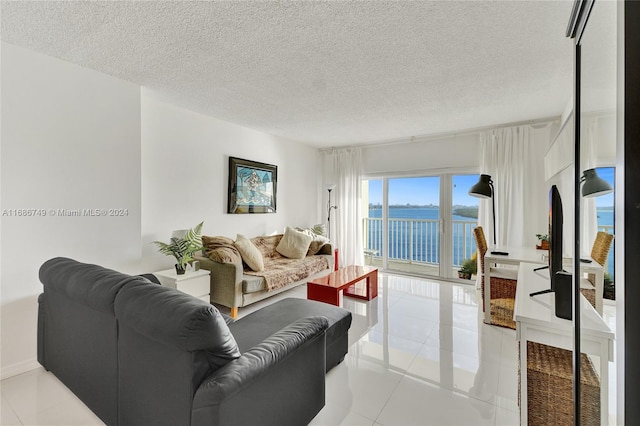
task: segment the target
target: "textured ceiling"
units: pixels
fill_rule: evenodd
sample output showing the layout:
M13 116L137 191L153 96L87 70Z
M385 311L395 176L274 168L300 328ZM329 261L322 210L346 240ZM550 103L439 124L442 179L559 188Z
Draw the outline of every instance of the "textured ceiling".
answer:
M320 147L347 145L392 140L560 115L571 95L572 56L571 41L563 36L572 6L572 1L504 1L280 2L262 1L230 2L144 1L140 2L92 1L1 1L2 40L145 86L163 99L223 120Z

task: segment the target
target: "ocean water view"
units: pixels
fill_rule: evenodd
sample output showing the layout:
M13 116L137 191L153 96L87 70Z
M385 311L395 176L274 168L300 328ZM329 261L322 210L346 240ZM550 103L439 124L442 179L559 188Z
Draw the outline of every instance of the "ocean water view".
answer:
M389 258L421 263L440 264L440 234L439 207L435 206L423 207L414 206L412 207L390 207L389 212ZM454 243L453 254L454 266L459 266L464 259L471 257L475 248L475 243L472 232L477 223L477 218L453 214L454 223L453 232ZM368 240L367 248L375 250L382 254L382 208L372 207L369 211L369 225L366 233ZM466 207L464 211L473 210L473 207Z
M440 214L438 206L393 206L389 208L388 251L389 259L437 265L440 261ZM453 263L455 267L460 266L465 259L470 258L476 248L472 231L477 223L477 218L468 216L477 216L477 207L471 206L455 206L453 218ZM365 248L377 251L377 257L382 255L382 210L380 206L372 205L369 209L369 215L365 222ZM612 207L598 207L597 212L599 230L613 233L614 212ZM613 249L609 254L607 265L607 271L613 278ZM455 214L456 210L464 214Z

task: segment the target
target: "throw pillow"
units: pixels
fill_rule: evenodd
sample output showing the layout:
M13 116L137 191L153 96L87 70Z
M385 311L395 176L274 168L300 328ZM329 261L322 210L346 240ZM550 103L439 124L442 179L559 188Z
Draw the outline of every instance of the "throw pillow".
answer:
M309 235L313 238L306 256L314 255L318 253L326 243L327 244L331 241L322 235L315 234L312 230L306 230L302 231Z
M238 250L235 248L233 240L227 237L219 236L206 236L202 236L203 251L205 256L214 261L221 263L236 263L241 264L242 260L241 256Z
M262 255L255 245L246 237L238 233L234 245L238 250L244 262L254 271L258 272L264 270L264 261Z
M288 258L295 259L303 259L306 255L313 238L305 233L296 230L290 227L286 227L285 232L276 249L280 254Z

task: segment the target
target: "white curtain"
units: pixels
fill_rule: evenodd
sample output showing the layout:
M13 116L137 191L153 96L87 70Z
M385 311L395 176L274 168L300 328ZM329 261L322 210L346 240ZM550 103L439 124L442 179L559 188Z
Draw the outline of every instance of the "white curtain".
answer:
M334 196L332 204L339 207L332 211L331 232L331 238L335 246L339 251L339 265L348 265L353 264L364 265L361 202L362 198L361 189L362 169L361 148L346 148L344 149L333 149L328 153L332 158L332 173L327 182L337 185L332 192Z
M539 215L546 210L546 206L540 207L541 186L544 182L543 174L544 170L538 149L534 145L531 126L526 125L488 130L481 134L481 172L492 176L494 191L496 222L497 246L520 246L535 245L535 233L546 233L544 229L531 229L532 225L540 222ZM480 199L479 222L484 228L488 244L492 245L493 235L491 199Z

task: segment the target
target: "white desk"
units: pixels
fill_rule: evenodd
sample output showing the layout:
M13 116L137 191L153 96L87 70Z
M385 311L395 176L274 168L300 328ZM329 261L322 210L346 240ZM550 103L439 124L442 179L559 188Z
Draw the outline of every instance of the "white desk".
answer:
M491 325L490 312L490 296L491 292L490 288L491 270L491 264L495 263L500 264L514 265L518 266L521 262L534 263L538 263L539 266L545 264L547 260L543 260L543 255L547 255L548 252L544 250L538 250L532 247L502 247L497 250L509 253L508 255L499 255L491 254L492 249L488 249L484 258L484 307L485 317L484 322Z
M581 262L580 270L582 274L587 273L595 274L595 309L601 316L603 312L603 302L604 280L604 267L594 260L589 256L581 256L581 258L591 260L591 262ZM564 269L573 274L573 258L563 258ZM590 283L586 286L582 285L582 288L594 288Z
M514 318L516 322L516 335L520 348L520 367L521 375L520 386L521 404L520 409L522 425L527 425L527 341L532 341L569 350L573 350L573 322L555 316L555 295L551 293L530 297L529 293L550 288L549 270L533 271L540 264L521 263L519 268L518 281L514 311ZM608 361L613 361L614 357L613 347L615 336L600 316L585 298L581 295L581 352L599 357L600 400L601 418L601 425L608 425Z
M484 281L485 285L484 298L484 303L485 323L491 324L490 313L491 264L495 263L499 264L518 265L522 262L539 264L538 266L544 265L548 262L545 257L549 254L547 250L538 250L532 247L503 247L496 250L510 253L507 255L499 255L491 254L491 249L487 250L484 260ZM582 258L591 260L591 263L581 262L581 273L595 273L596 311L602 316L604 277L604 267L592 259L588 256L582 256ZM573 274L572 262L572 258L563 258L564 269Z

